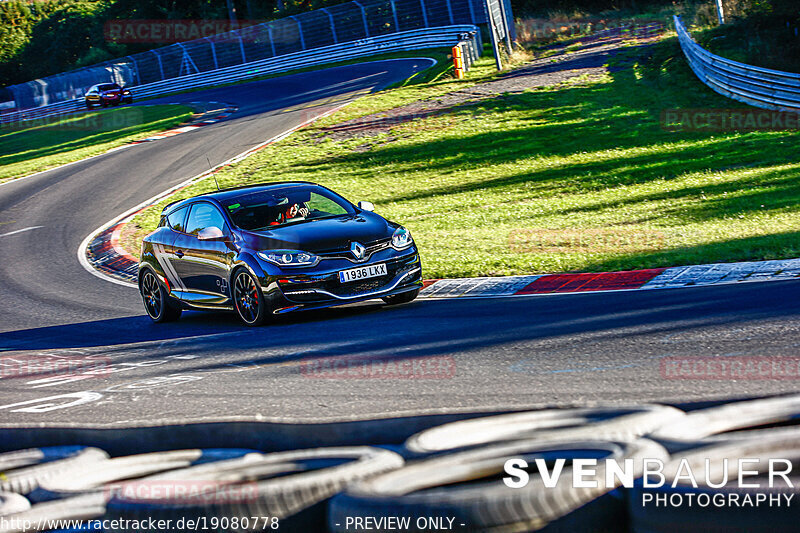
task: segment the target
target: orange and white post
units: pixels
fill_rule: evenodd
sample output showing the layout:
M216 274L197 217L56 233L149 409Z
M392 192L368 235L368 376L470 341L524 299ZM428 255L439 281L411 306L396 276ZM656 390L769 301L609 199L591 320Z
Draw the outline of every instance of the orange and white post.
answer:
M452 52L455 74L457 79L463 79L465 70L463 57L462 50L461 46L458 45L452 48Z

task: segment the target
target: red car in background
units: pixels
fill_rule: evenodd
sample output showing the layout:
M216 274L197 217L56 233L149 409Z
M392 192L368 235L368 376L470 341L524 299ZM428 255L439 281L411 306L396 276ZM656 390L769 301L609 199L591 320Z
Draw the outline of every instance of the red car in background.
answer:
M105 107L118 105L122 103L132 103L132 98L130 90L124 88L114 83L103 83L92 86L87 92L85 96L85 102L87 109L97 106Z

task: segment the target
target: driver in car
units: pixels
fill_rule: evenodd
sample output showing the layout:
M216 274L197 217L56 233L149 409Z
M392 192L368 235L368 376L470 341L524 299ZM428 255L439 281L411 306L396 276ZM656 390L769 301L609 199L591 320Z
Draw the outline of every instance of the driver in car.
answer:
M309 212L308 208L304 205L301 206L300 204L294 203L283 212L279 216L279 220L271 222L270 225L278 225L295 218L305 218Z

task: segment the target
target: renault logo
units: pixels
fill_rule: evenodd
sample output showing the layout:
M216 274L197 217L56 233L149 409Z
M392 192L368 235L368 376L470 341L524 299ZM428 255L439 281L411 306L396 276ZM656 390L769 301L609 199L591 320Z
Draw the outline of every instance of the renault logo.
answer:
M358 260L362 260L365 256L366 250L365 246L358 242L352 242L350 248L352 255Z

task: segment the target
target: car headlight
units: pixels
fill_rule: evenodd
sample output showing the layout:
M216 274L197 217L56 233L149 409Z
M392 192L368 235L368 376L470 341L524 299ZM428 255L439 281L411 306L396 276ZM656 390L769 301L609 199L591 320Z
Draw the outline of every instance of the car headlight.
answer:
M273 250L271 251L257 252L259 257L271 263L281 266L311 266L316 265L319 261L319 256L306 252L294 250Z
M129 91L125 90L127 91L123 91L123 95L130 95L130 91Z
M413 239L409 231L405 228L401 226L396 229L393 234L391 239L393 248L400 250L407 248L413 244Z

